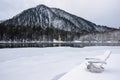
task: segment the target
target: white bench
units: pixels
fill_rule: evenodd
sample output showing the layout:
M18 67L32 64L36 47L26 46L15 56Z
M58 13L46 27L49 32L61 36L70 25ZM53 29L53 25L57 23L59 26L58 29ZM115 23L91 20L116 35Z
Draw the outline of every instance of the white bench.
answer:
M110 57L111 51L107 51L103 54L105 55L103 55L99 58L85 58L87 62L86 64L87 66L87 70L91 72L98 73L105 71L104 70L103 64L106 64L107 59Z

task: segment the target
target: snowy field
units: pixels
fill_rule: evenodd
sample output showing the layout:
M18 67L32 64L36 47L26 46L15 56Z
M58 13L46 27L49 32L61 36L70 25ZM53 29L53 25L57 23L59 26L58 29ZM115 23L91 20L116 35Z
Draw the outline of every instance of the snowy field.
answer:
M75 69L74 68L78 70L79 66L83 61L84 63L84 58L86 57L90 57L99 55L103 54L106 50L111 50L112 52L113 58L114 59L117 61L115 67L114 65L114 69L116 67L115 71L112 71L108 73L118 74L116 73L120 74L120 68L119 70L120 64L118 64L118 61L120 61L115 59L120 59L120 47L115 46L111 47L104 46L102 47L98 46L100 47L92 47L78 48L64 47L60 47L42 48L13 48L9 49L9 48L4 49L0 49L0 80L57 80L61 78L64 75L70 71L71 73L71 69ZM118 80L120 77L115 76L116 78L114 79ZM115 55L117 55L117 58L116 57ZM111 59L112 57L112 56L110 57ZM78 68L75 67L78 66ZM114 72L117 71L117 73ZM87 80L85 79L84 79L82 80ZM74 73L74 71L72 72ZM74 75L76 74L72 74ZM77 80L76 78L75 80ZM79 78L78 80L80 80ZM111 78L110 80L112 80ZM89 74L88 75L89 77ZM87 78L87 75L86 76Z

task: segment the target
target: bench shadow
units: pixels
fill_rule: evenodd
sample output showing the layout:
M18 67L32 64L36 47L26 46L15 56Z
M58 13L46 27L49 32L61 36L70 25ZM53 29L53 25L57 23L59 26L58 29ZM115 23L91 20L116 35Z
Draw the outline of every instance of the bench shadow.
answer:
M59 79L68 72L65 72L57 75L52 79L50 80L58 80Z

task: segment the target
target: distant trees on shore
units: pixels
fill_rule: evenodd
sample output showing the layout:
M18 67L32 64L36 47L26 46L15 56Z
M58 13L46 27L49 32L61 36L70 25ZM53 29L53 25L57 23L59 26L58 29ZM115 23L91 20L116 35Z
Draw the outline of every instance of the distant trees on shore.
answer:
M83 35L78 39L81 41L87 41L92 42L90 41L103 42L109 42L113 43L116 42L120 42L120 30L115 30L113 31L105 32L97 33L93 33L85 35Z

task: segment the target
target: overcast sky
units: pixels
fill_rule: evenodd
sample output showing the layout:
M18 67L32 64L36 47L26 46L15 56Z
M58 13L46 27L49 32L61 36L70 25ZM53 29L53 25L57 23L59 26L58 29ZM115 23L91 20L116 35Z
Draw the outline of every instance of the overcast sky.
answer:
M34 7L37 5L41 4L45 4L46 6L59 8L71 13L88 20L94 23L101 25L106 25L110 27L120 27L120 0L0 0L0 20L4 20L10 18L11 18L22 11L29 8Z

